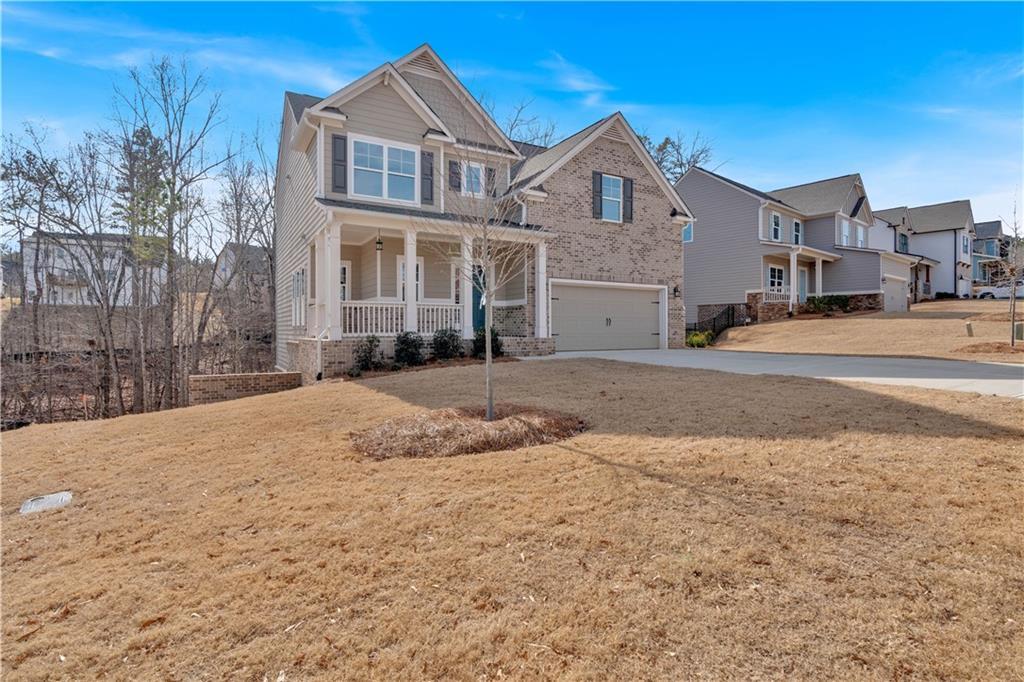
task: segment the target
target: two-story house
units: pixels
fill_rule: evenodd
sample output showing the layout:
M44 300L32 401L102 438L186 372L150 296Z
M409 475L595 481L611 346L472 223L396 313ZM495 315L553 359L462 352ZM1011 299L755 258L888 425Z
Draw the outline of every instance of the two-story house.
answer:
M759 190L698 166L689 170L676 184L676 189L701 222L687 237L684 268L687 322L693 326L732 305L752 321L766 321L804 310L809 296L846 295L853 309L906 310L911 256L871 248L867 242L874 217L859 173L768 191Z
M468 339L481 324L481 298L473 281L489 273L465 273L483 236L468 229L488 206L500 208L483 216L506 244L517 244L527 255L519 273L503 281L492 300L497 327L511 353L542 353L556 350L683 346L685 330L682 295L682 229L694 219L621 114L612 114L549 148L512 142L428 44L384 65L325 98L286 92L278 160L275 246L277 367L302 371L306 377L337 375L349 366L354 343L370 334L380 337L387 354L397 333L408 330L426 336L442 328L458 329Z
M972 257L972 278L974 283L980 285L989 285L999 274L999 262L1007 257L1010 244L1010 237L1003 231L1003 224L1001 220L995 220L976 223Z
M905 255L916 259L910 268L909 290L912 302L916 303L925 300L934 298L931 282L933 269L939 265L939 261L911 251L911 221L909 210L905 207L874 211L875 222L869 234L869 247L876 249Z
M877 213L891 224L898 224L909 230L909 247L911 253L921 255L936 263L930 269L928 287L931 292L925 298L944 293L960 297L969 297L971 293L973 241L975 237L975 227L970 200L958 200L943 203L913 207L898 207L882 210Z

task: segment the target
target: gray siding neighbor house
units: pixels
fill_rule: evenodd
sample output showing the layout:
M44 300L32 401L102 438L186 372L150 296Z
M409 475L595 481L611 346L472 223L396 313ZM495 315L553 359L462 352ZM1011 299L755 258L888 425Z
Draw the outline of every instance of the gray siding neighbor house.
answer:
M852 308L864 309L905 310L908 303L911 257L870 247L867 242L874 220L861 177L855 174L769 191L759 190L700 167L690 169L676 184L676 188L699 221L689 236L684 255L684 290L688 325L696 325L732 306L752 321L767 321L805 310L809 297L830 295L848 295Z

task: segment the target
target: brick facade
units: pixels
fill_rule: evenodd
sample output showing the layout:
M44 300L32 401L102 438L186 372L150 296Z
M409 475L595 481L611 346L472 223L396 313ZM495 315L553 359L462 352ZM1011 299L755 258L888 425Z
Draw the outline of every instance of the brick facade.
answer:
M529 205L529 222L542 225L557 234L548 245L547 278L558 278L666 285L668 289L668 346L673 349L685 347L685 318L682 297L673 297L673 287L683 288L681 226L672 222L670 215L673 206L663 190L627 143L603 137L596 140L543 182L548 197L542 202ZM592 176L593 170L633 179L633 222L618 224L594 218L592 210ZM534 298L531 291L528 297L531 312Z
M303 384L301 372L274 372L272 373L201 375L192 375L188 376L189 405L199 405L270 393L297 388Z
M553 337L543 338L516 336L500 336L504 354L513 357L522 357L546 355L555 353L555 340Z

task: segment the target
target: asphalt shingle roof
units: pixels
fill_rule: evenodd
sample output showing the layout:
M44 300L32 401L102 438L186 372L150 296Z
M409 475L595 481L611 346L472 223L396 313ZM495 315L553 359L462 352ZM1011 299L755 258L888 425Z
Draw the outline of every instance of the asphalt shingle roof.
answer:
M859 174L849 174L838 177L769 191L769 193L808 216L811 216L842 211L853 186L859 179Z
M289 91L285 91L286 100L292 110L294 118L299 121L304 110L322 101L322 98L306 94L302 94Z
M937 204L909 208L914 233L924 233L964 228L967 223L972 222L972 212L969 200L959 200Z
M1002 220L996 220L977 223L975 225L976 238L981 239L995 239L1003 236L1002 224Z
M559 143L528 158L520 165L512 183L512 189L517 189L523 187L533 178L540 174L567 154L584 138L614 115L613 114L596 122L559 142Z

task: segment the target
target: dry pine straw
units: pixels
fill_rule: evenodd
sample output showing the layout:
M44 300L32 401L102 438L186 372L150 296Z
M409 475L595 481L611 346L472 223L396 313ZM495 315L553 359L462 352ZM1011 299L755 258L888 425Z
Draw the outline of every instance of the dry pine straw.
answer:
M477 401L483 387L481 366L401 374L362 382L334 382L266 396L108 421L33 426L3 435L2 674L6 679L278 679L447 679L544 678L597 679L774 678L801 679L1017 679L1024 668L1024 415L1019 401L958 393L651 367L590 360L505 363L494 368L499 399L584 415L592 428L568 441L513 451L445 458L371 460L351 450L350 434L393 417ZM73 489L76 501L64 510L20 518L16 508L26 496Z
M557 442L581 433L586 427L585 421L575 416L553 411L500 403L495 406L494 421L484 421L484 408L447 408L394 417L352 436L352 441L356 450L376 460L397 457L446 457L456 455L510 450Z

